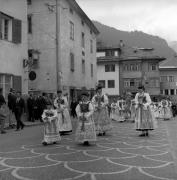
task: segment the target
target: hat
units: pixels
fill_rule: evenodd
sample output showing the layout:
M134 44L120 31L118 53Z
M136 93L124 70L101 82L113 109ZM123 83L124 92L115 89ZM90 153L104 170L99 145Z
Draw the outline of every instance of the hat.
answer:
M145 87L142 85L141 85L137 88L140 89L145 90Z
M57 90L57 94L62 93L62 90Z
M98 84L96 88L96 90L101 89L102 89L102 85L100 84Z
M81 96L87 96L88 98L89 94L87 91L83 91L81 94Z

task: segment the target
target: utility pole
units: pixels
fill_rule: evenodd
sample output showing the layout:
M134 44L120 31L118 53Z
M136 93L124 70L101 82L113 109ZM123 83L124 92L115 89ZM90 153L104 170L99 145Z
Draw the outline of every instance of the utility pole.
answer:
M60 10L60 0L56 0L56 84L57 90L61 90L62 89L62 85L61 81L62 77L61 64L61 55L60 46L61 48L60 44L61 40L60 42L60 13L61 15Z

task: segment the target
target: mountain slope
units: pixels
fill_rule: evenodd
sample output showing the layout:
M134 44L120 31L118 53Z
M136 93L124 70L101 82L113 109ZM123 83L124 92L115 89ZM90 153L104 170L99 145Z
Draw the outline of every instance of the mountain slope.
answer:
M140 31L126 32L128 31L121 31L116 29L102 24L96 21L93 21L93 22L97 28L100 32L100 33L97 39L98 45L99 46L114 46L118 45L120 40L123 40L125 46L133 47L148 48L154 48L154 54L168 58L172 57L174 54L174 50L173 50L170 48L165 40L157 36L150 35L142 32Z

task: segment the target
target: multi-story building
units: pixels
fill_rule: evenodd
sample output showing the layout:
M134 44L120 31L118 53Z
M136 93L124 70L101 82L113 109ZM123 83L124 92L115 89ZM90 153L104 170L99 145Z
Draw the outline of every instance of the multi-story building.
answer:
M27 5L26 0L15 0L11 1L1 0L0 3L0 88L3 88L3 94L4 94L6 98L8 93L11 87L18 91L22 91L23 93L27 93L28 91L28 77L26 73L25 74L26 69L24 68L23 67L23 60L28 58L27 57L27 19L26 21L27 13Z
M75 0L58 0L58 6L56 7L57 0L28 0L28 29L29 51L29 58L34 59L33 64L31 67L30 71L29 89L31 90L55 93L58 88L57 78L61 79L62 89L63 91L69 93L73 97L80 89L85 88L88 90L95 89L96 80L96 37L99 32L92 22L79 6ZM56 40L58 35L58 45L57 47ZM59 53L57 58L56 50Z
M170 95L173 99L177 100L177 57L175 56L170 59L169 59L161 64L159 68L160 72L160 87L161 95L165 95L169 96Z
M103 89L103 93L106 93L110 95L111 96L116 96L120 94L119 81L119 54L120 48L116 47L115 48L111 47L99 47L97 50L97 75L98 83L101 84L102 84Z
M159 62L165 59L165 58L157 56L152 53L153 49L147 48L140 48L138 49L122 47L123 48L118 48L98 48L98 55L97 60L98 68L97 77L99 82L102 83L104 93L108 93L110 95L122 95L128 92L135 94L139 85L145 85L146 91L153 95L160 95L160 79L159 66Z

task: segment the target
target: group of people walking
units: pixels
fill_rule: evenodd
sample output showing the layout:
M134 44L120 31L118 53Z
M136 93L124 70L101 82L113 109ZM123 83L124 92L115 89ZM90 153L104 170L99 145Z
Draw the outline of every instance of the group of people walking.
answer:
M108 96L102 93L102 88L99 84L96 89L96 93L90 101L88 91L83 91L81 95L81 99L75 107L75 111L77 118L77 126L75 134L75 138L76 142L82 143L85 145L89 145L89 142L94 142L97 140L97 136L105 136L108 131L112 129L112 119L122 122L128 119L132 119L135 124L135 129L141 132L140 136L149 136L149 131L155 129L157 126L157 118L169 119L172 115L169 104L166 100L161 101L160 108L153 104L149 95L145 90L143 86L140 86L136 95L134 99L131 99L131 95L129 93L126 97L126 100L113 101L111 105L111 113L109 113L109 103ZM48 96L44 93L37 98L31 94L27 100L27 104L29 115L29 121L33 121L36 119L40 119L44 124L44 138L42 143L45 145L50 144L56 143L61 140L61 135L72 132L72 124L69 111L69 106L67 97L63 95L61 90L57 92L57 97L53 100ZM24 101L22 97L20 91L15 93L13 89L11 89L8 98L8 105L10 112L10 116L15 115L16 121L16 130L18 131L25 126L21 120L21 117L24 110ZM0 97L0 114L2 119L6 117L5 112L3 118L3 107L6 102L2 95ZM3 122L1 119L1 129L1 133L6 133L3 129ZM9 125L12 126L13 125L9 120Z
M89 142L96 142L97 136L102 136L106 135L106 132L110 130L112 126L111 125L111 119L109 118L107 104L108 106L108 97L102 93L102 86L97 86L96 93L93 97L91 101L89 100L89 96L88 92L84 91L82 92L80 101L76 107L76 112L78 121L77 122L77 126L75 134L75 138L76 142L81 143L85 145L89 145ZM61 91L57 91L58 97L54 101L54 103L47 102L47 109L43 113L42 117L44 122L44 138L43 143L44 145L48 144L55 143L61 139L60 133L72 132L72 126L70 117L68 109L68 104L66 98L63 97Z

